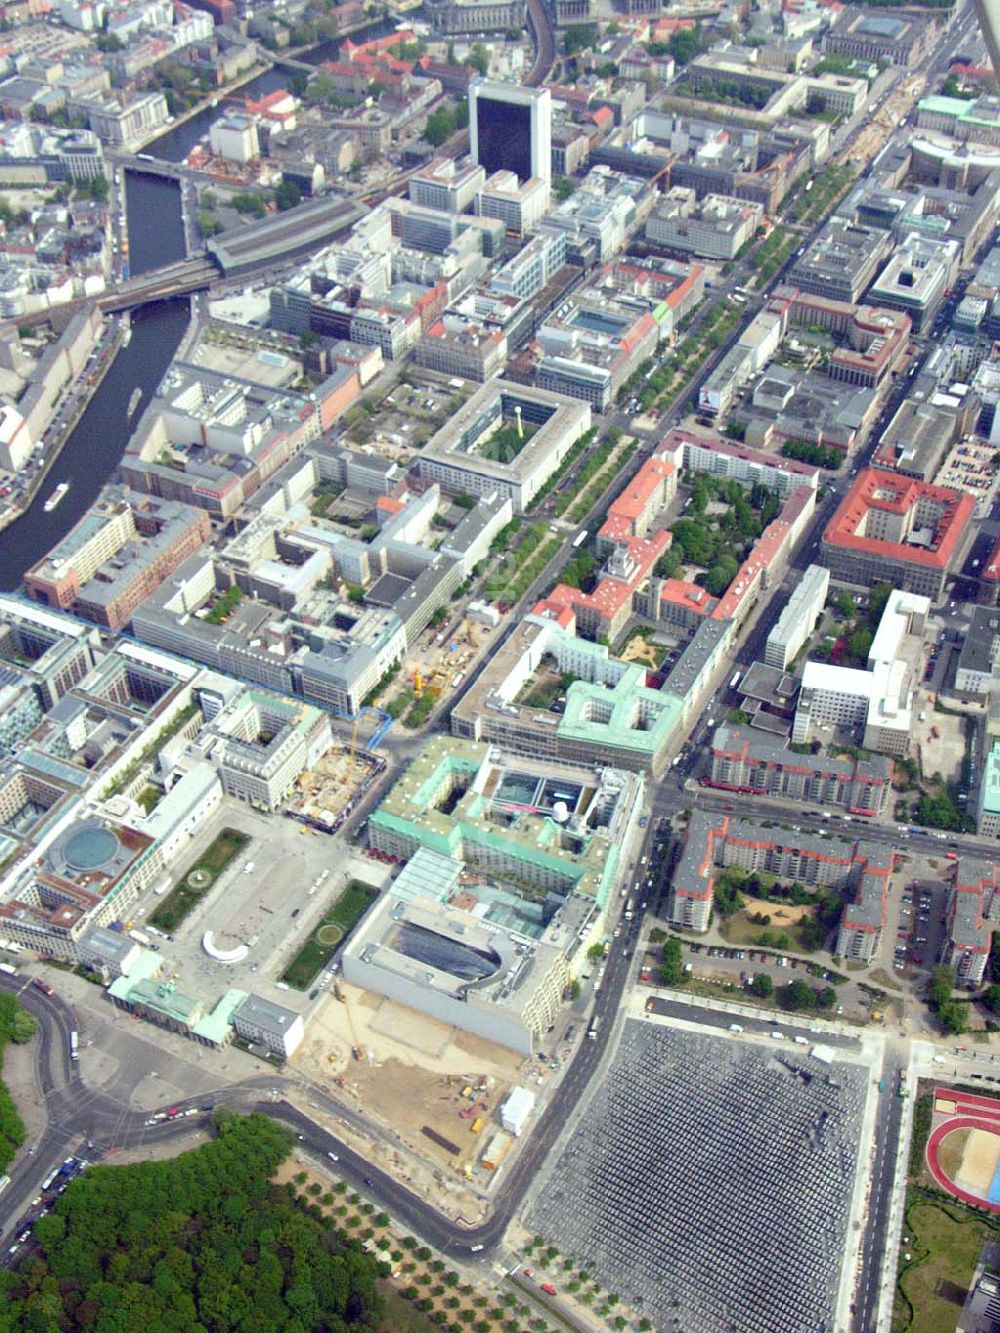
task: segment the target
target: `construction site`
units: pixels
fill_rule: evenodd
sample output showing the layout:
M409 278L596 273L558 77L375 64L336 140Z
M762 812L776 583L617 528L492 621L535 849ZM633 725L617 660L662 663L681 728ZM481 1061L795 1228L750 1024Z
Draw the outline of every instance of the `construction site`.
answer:
M358 723L355 722L349 744L329 749L312 768L301 773L296 781L294 789L287 799L285 809L288 815L304 824L328 832L336 832L372 782L385 767L385 761L370 753L358 743Z
M414 645L396 677L377 700L378 707L394 719L402 720L404 726L417 727L425 722L436 703L450 691L460 687L471 667L492 637L491 626L476 621L467 615L454 623L447 617L429 625Z
M516 1085L537 1094L554 1073L539 1057L523 1057L372 993L362 991L338 979L330 996L311 1020L305 1040L293 1058L293 1066L309 1079L347 1094L358 1108L391 1130L393 1138L416 1160L457 1180L469 1182L479 1191L488 1190L498 1168L512 1150L517 1135L503 1126L500 1109Z

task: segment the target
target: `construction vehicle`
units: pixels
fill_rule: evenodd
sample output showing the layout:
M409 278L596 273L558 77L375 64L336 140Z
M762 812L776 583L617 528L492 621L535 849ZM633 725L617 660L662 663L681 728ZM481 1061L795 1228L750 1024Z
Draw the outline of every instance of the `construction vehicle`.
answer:
M482 1117L477 1117L473 1122L471 1128L471 1133L478 1135L481 1131L485 1122Z

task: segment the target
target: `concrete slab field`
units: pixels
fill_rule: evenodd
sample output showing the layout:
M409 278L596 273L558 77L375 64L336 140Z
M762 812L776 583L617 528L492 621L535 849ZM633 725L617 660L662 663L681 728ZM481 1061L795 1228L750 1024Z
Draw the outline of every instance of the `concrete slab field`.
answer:
M629 1020L610 1069L528 1212L526 1224L666 1333L796 1333L834 1329L869 1076L865 1067L840 1061L822 1066L788 1043L771 1047Z

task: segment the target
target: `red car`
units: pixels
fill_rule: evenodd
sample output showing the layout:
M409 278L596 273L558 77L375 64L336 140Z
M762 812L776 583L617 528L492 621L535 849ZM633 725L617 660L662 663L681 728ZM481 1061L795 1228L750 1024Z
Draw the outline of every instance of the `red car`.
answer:
M533 1269L525 1267L523 1271L524 1276L529 1278L533 1277Z
M52 987L45 982L42 978L35 978L33 981L33 986L47 996L53 996L54 992Z
M178 1117L181 1113L180 1108L176 1106L169 1108L166 1114L168 1119L173 1119Z
M540 1289L547 1294L554 1296L558 1294L554 1286L550 1283L540 1283Z

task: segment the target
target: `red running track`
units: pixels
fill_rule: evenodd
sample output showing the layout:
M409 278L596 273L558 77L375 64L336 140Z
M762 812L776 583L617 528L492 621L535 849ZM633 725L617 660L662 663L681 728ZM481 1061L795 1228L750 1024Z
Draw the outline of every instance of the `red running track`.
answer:
M950 1117L931 1132L926 1146L926 1158L929 1170L937 1184L946 1192L973 1206L984 1208L995 1213L1000 1213L1000 1205L991 1204L985 1198L971 1194L946 1176L938 1161L938 1151L940 1144L951 1132L961 1129L978 1129L1000 1135L1000 1109L995 1101L990 1105L999 1118L989 1118L958 1114ZM955 1097L956 1102L977 1101L985 1103L988 1099Z

